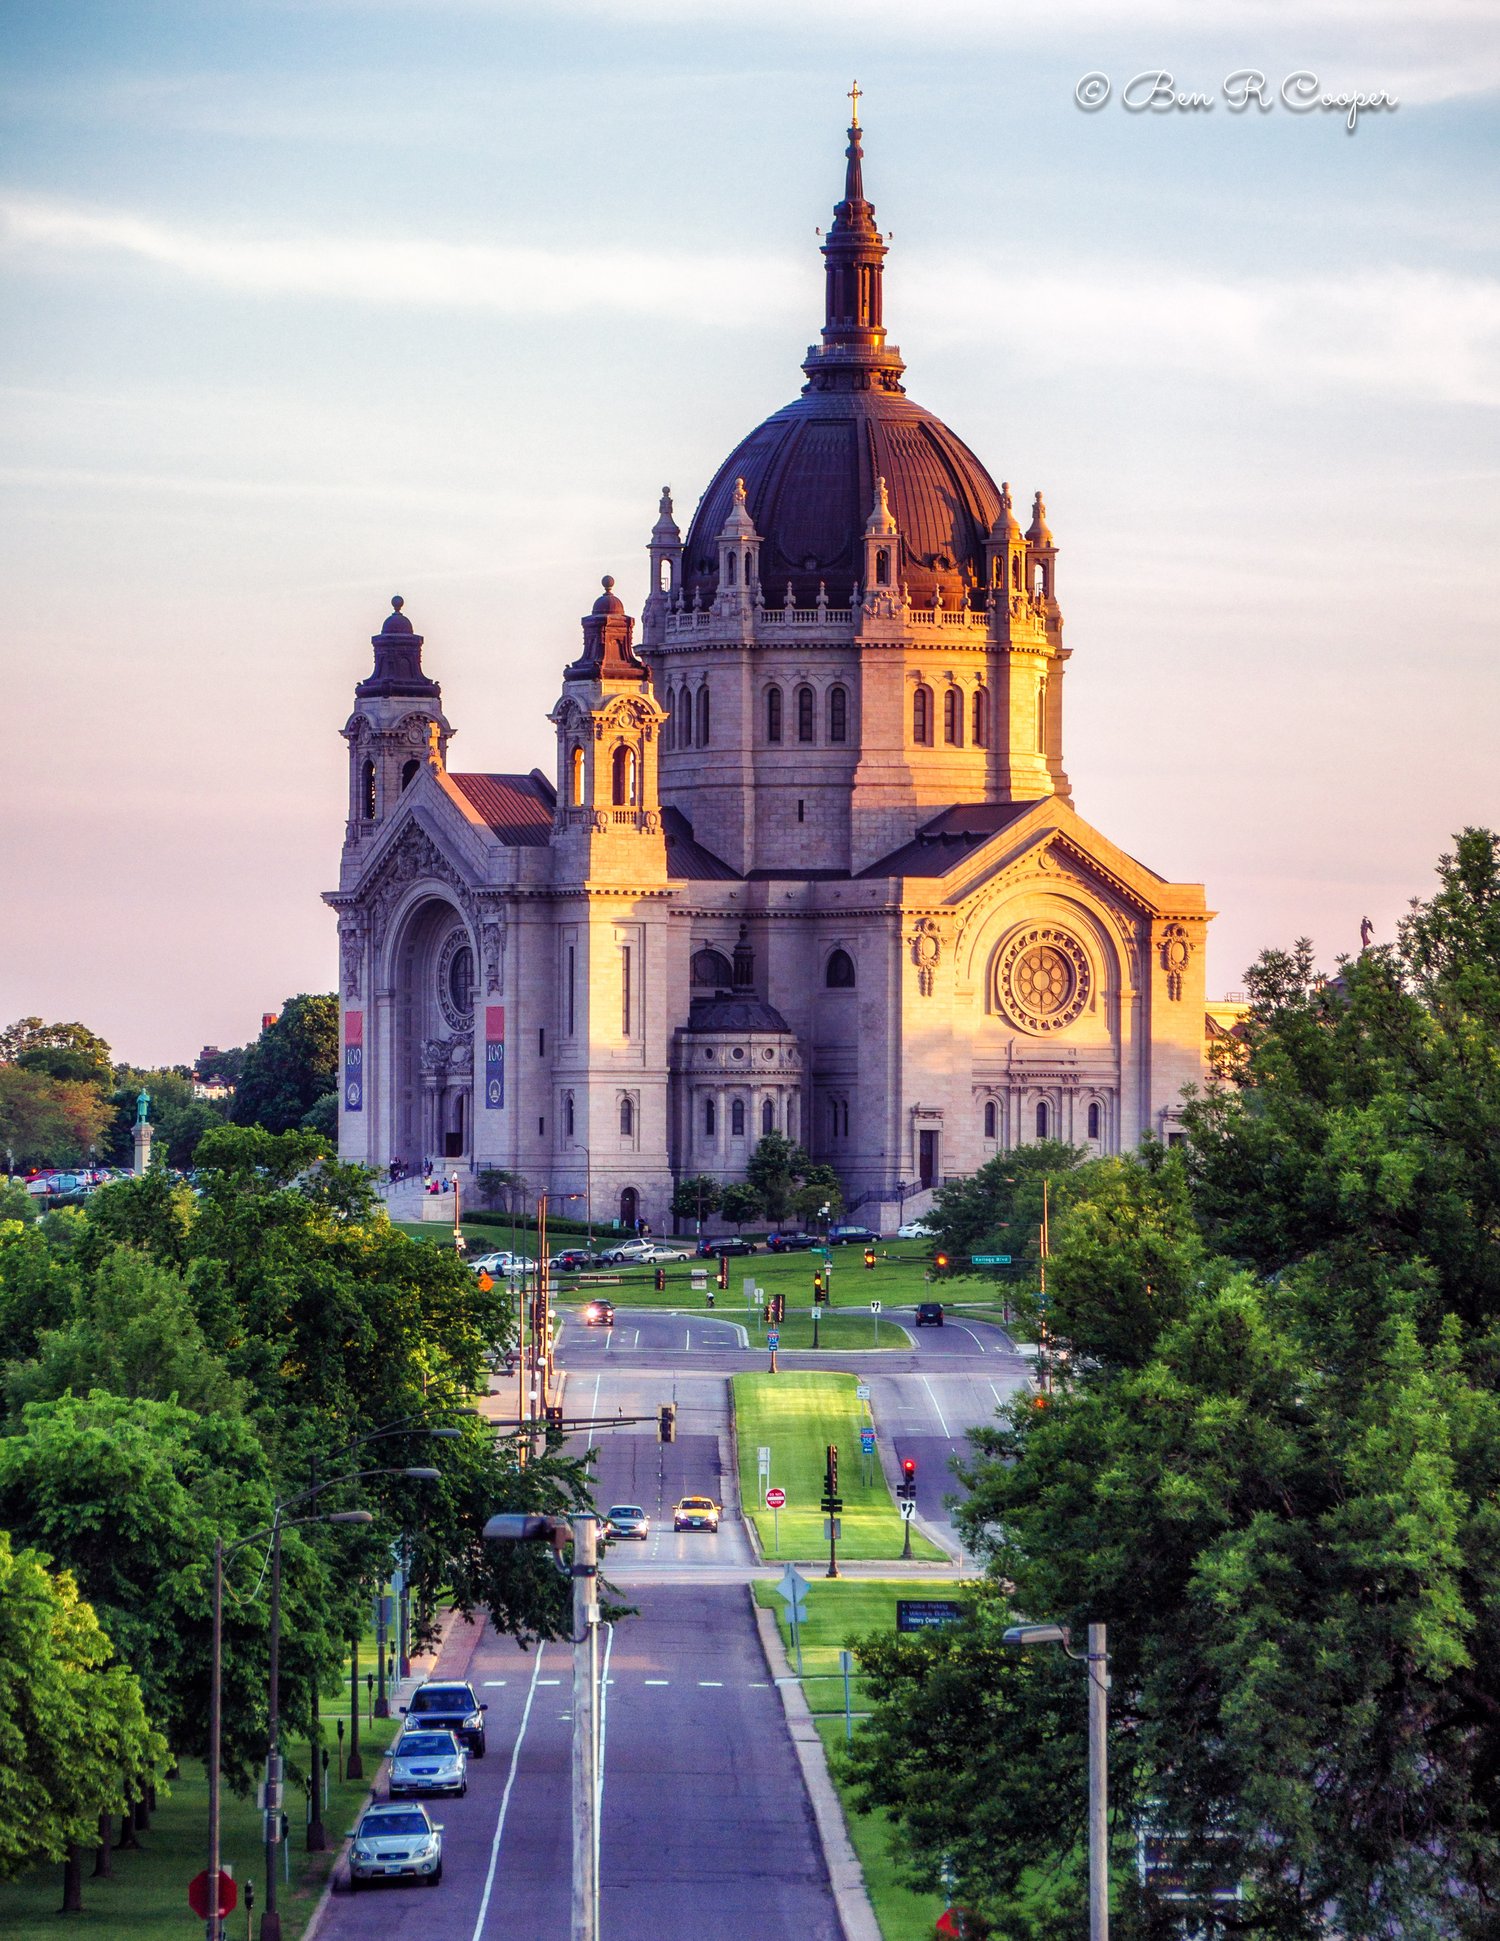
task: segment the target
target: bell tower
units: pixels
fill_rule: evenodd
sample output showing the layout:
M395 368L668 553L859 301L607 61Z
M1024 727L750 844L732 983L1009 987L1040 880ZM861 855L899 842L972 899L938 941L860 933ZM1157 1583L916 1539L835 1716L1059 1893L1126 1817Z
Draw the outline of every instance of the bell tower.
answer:
M346 842L354 846L373 838L401 796L425 766L445 767L447 746L453 732L442 711L440 686L422 671L423 640L404 613L404 600L397 594L380 633L371 638L375 659L372 673L355 687L355 710L341 732L349 745L350 787Z

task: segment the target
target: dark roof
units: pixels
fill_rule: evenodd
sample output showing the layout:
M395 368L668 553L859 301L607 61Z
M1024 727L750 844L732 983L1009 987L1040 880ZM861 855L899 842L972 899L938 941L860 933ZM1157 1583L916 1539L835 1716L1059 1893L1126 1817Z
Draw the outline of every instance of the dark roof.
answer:
M790 1034L790 1027L779 1011L753 994L729 993L697 997L691 1000L687 1030L695 1032L753 1032Z
M760 580L768 604L779 605L789 579L799 604L813 604L822 580L834 605L847 605L853 581L863 578L864 534L882 476L901 538L894 580L907 585L914 605L930 606L938 584L951 608L986 582L984 545L1000 507L1000 492L982 463L943 422L902 394L872 389L852 392L813 391L793 401L750 433L725 460L705 493L688 531L684 559L685 586L691 598L701 586L705 602L713 597L718 575L717 536L729 514L736 479L745 480L748 510L761 537Z
M969 803L953 806L922 826L912 840L859 872L862 877L943 877L996 834L1034 809L1035 802Z
M666 844L667 872L669 877L697 880L741 880L738 872L695 839L690 821L680 810L667 806L661 811Z
M550 841L555 793L546 777L535 769L526 775L506 774L449 774L449 779L498 837L511 846L544 846Z

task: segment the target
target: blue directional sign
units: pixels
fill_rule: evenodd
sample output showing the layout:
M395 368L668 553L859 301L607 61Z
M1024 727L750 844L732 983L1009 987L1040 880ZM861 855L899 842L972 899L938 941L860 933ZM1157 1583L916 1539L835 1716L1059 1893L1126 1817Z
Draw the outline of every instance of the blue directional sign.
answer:
M875 1432L873 1428L863 1428L860 1432L861 1450L862 1454L869 1455L874 1453L875 1445Z
M779 1331L775 1330L768 1331L767 1340L768 1349L776 1350L779 1346Z

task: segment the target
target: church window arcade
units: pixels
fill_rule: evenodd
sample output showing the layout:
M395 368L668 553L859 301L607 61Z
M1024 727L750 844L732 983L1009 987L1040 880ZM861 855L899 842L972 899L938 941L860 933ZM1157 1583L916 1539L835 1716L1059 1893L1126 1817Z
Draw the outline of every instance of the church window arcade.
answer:
M697 744L701 747L707 747L710 743L711 717L709 687L705 684L698 690L697 703Z
M987 747L989 743L989 692L983 686L976 688L972 698L971 717L971 741L975 747Z
M703 1124L705 1135L710 1138L716 1137L717 1129L717 1117L716 1100L710 1096L705 1098Z
M621 1099L619 1105L619 1128L620 1136L625 1139L633 1139L635 1131L635 1106L632 1097L626 1096Z
M684 748L691 747L693 740L693 709L691 693L685 685L680 691L678 703L674 710L674 716L679 723L678 734L678 745Z
M830 743L845 743L848 733L848 691L841 685L835 685L828 692L828 739Z
M691 980L694 987L711 990L728 990L732 982L732 972L730 962L724 954L711 948L705 948L695 953L691 961Z
M962 692L957 687L951 686L946 689L944 696L944 740L948 745L962 746L964 737L964 713Z
M777 686L771 686L766 693L766 738L768 743L777 744L781 743L783 736L783 697L781 689Z
M920 684L914 689L912 705L912 741L919 746L931 746L933 738L933 694L925 684Z
M998 1104L994 1099L985 1102L983 1113L983 1133L986 1141L994 1141L998 1140L999 1122Z
M800 743L812 743L815 738L815 697L812 689L804 685L797 690L795 700L796 706L797 738Z
M762 1102L761 1117L761 1129L763 1137L769 1135L775 1131L775 1110L773 1102L769 1097Z
M585 763L584 752L581 746L576 745L572 748L569 760L570 786L570 801L573 806L581 806L584 801L585 775Z
M743 1100L737 1099L731 1102L731 1116L730 1131L732 1137L741 1138L745 1136L746 1126L746 1108Z
M420 763L413 757L404 763L401 772L401 788L403 792L415 779L420 769Z
M1101 1127L1102 1117L1100 1103L1091 1101L1087 1109L1087 1137L1091 1140L1098 1140L1101 1136Z
M617 807L636 807L638 791L637 780L637 759L635 750L623 743L616 746L612 758L612 802Z
M1035 1117L1036 1139L1045 1141L1049 1135L1049 1109L1046 1101L1037 1103L1035 1110Z
M361 812L365 820L374 821L376 814L376 772L374 762L366 759L361 770Z

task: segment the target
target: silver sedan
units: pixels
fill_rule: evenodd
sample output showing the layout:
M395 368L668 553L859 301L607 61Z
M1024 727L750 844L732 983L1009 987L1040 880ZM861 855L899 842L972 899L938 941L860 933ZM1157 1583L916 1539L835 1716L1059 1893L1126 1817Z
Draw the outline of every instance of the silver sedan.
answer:
M412 1794L449 1793L462 1797L467 1791L467 1750L450 1730L407 1729L392 1748L389 1788L392 1799Z

